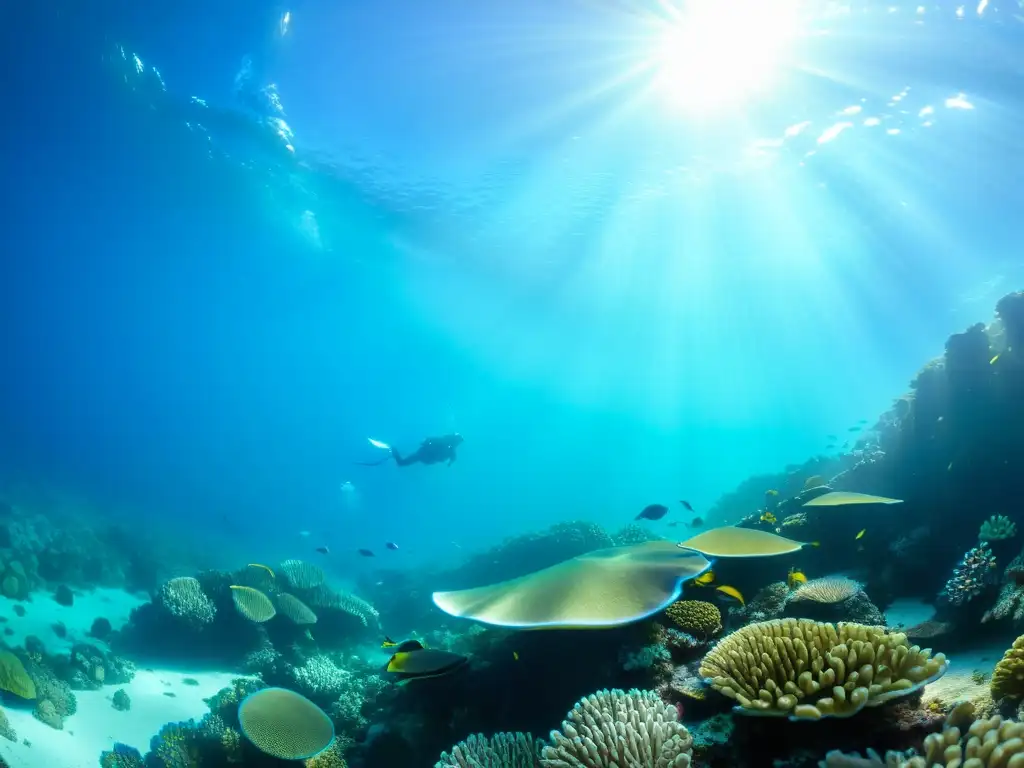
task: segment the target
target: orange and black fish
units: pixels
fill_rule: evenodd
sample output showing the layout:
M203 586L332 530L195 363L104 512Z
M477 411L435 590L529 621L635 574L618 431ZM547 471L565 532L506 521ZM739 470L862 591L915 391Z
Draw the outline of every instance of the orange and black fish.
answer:
M646 519L647 520L658 520L665 516L669 510L665 505L659 504L651 504L646 507L636 516L636 520Z

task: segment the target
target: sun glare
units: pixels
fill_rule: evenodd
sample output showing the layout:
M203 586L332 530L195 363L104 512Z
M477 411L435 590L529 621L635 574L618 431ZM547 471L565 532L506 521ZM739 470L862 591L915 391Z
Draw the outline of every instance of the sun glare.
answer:
M795 0L694 0L678 11L666 23L656 44L655 63L657 88L670 104L692 112L703 113L739 106L753 95L764 92L772 86L797 32L798 16Z

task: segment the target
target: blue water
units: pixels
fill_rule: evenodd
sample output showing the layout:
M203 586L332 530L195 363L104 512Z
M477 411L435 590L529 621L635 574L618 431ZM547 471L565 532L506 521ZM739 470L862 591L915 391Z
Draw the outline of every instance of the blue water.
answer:
M525 0L516 4L300 1L293 6L256 1L164 4L39 2L9 9L2 32L5 86L0 331L5 362L0 400L0 473L10 482L41 482L86 497L105 514L185 535L223 557L305 557L315 542L329 544L340 575L377 567L353 552L396 540L404 562L443 562L510 535L581 517L617 529L648 503L689 499L699 511L751 474L772 471L824 450L828 435L880 414L952 332L990 316L993 300L1020 283L1021 26L1014 3L956 12L956 6L872 5L810 22L775 84L722 116L669 110L643 71L655 4ZM453 467L354 467L375 455L367 436L411 450L423 437L457 430L467 438ZM276 114L261 89L273 83L284 111ZM291 133L275 135L270 119L283 119Z

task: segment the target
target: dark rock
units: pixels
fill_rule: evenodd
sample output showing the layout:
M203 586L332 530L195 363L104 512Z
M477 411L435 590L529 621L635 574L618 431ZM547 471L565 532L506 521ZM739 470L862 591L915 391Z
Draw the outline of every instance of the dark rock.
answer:
M55 601L62 606L71 607L74 602L74 596L71 590L67 585L62 584L55 589L54 598Z

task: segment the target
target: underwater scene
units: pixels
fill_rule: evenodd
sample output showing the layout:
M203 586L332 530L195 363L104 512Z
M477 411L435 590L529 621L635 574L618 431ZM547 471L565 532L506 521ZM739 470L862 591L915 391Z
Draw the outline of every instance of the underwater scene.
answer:
M1024 768L1024 152L1024 8L1015 0L922 3L807 0L345 0L32 0L4 5L0 301L0 765L12 768L927 768Z

